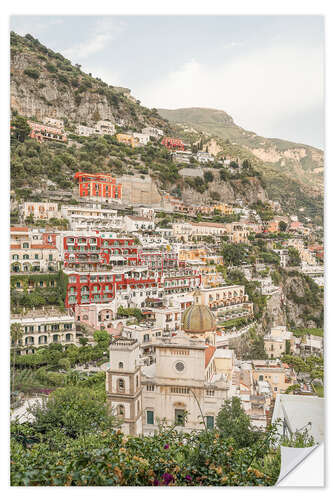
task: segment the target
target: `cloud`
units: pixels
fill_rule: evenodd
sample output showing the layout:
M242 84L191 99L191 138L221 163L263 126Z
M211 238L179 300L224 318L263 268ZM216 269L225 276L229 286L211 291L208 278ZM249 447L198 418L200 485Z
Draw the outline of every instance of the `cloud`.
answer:
M228 43L223 46L224 49L239 47L244 46L244 42L239 42L233 41L229 43Z
M135 92L146 106L171 108L186 107L207 107L221 109L231 114L237 123L245 128L264 134L276 122L293 114L303 113L311 109L323 107L323 49L319 47L310 49L300 46L277 45L238 56L230 62L217 61L214 65L201 64L194 59L166 75L162 76L143 89L136 88Z
M10 23L12 31L13 30L20 35L24 36L27 34L37 37L49 30L51 25L52 26L58 25L63 23L63 19L56 17L52 18L48 17L38 16L37 18L34 16L11 16Z
M85 40L69 48L62 51L64 56L70 59L76 59L83 60L105 49L111 41L117 38L119 34L123 29L124 23L117 23L110 19L105 19L107 20L97 22L88 38Z

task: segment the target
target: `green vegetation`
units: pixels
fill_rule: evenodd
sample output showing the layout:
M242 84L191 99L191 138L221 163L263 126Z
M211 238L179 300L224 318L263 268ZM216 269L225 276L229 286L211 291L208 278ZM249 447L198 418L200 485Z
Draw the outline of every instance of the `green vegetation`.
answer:
M294 328L296 329L292 329L293 333L294 336L298 337L302 337L306 335L311 335L321 337L323 337L324 333L324 332L323 328Z
M67 291L68 278L66 274L61 271L54 273L44 274L37 272L34 274L12 274L10 280L10 300L12 312L20 312L23 307L31 308L46 305L56 305L63 309Z
M141 310L138 308L125 308L122 306L120 306L117 311L117 315L119 318L126 317L130 317L134 316L135 317L137 321L141 321L143 318L143 316Z
M45 485L66 486L203 486L207 485L226 486L273 485L279 475L280 459L276 426L268 428L265 432L254 430L237 397L225 402L217 418L217 426L213 429L197 432L183 433L161 423L158 434L141 437L125 436L117 427L121 421L106 412L105 400L88 389L69 387L56 390L43 405L32 409L35 420L30 424L20 424L14 421L11 425L11 485L40 486ZM295 446L311 446L314 440L305 432L298 432L284 445Z

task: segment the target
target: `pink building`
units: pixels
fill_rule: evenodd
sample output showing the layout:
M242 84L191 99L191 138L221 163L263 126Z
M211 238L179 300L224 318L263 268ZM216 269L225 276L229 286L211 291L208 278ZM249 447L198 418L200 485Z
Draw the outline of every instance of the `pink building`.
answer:
M122 329L124 325L124 319L114 319L115 315L111 307L111 304L92 304L78 305L75 306L75 320L85 324L96 330L106 330L110 334L116 336L121 334Z

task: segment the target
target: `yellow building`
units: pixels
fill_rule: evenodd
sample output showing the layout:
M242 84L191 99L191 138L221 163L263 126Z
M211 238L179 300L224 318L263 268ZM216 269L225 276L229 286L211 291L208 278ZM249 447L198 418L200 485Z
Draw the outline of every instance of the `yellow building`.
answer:
M128 134L117 133L116 136L118 142L131 146L132 148L136 147L139 143L139 139Z
M287 353L287 346L289 342L289 352L292 353L295 348L295 339L292 334L292 332L288 332L285 326L277 326L272 328L270 333L264 337L264 342L265 350L269 358L280 358L282 354Z
M205 248L196 248L192 249L180 249L178 255L178 260L181 261L201 260L203 261L207 256L207 252Z
M267 360L253 360L253 370L252 375L255 383L265 381L269 384L274 398L278 393L284 393L288 387L296 383L296 376L294 371L286 364L279 361Z
M219 203L221 204L215 204L213 208L218 211L222 213L220 214L227 215L232 215L234 212L233 207L224 203Z

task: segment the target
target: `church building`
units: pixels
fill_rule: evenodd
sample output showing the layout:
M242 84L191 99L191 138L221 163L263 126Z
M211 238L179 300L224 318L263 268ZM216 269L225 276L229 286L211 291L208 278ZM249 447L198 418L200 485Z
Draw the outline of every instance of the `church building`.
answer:
M153 344L156 356L156 362L148 366L143 365L139 344L136 340L125 338L115 339L110 346L110 368L106 374L106 384L107 398L110 409L123 420L122 428L124 432L132 435L151 434L157 431L159 424L176 425L176 428L190 431L213 427L218 413L224 401L230 397L231 385L231 373L222 369L219 360L224 350L215 351L215 332L216 328L214 315L207 306L200 304L199 298L200 292L195 292L193 304L183 312L181 333L173 337L154 339Z

